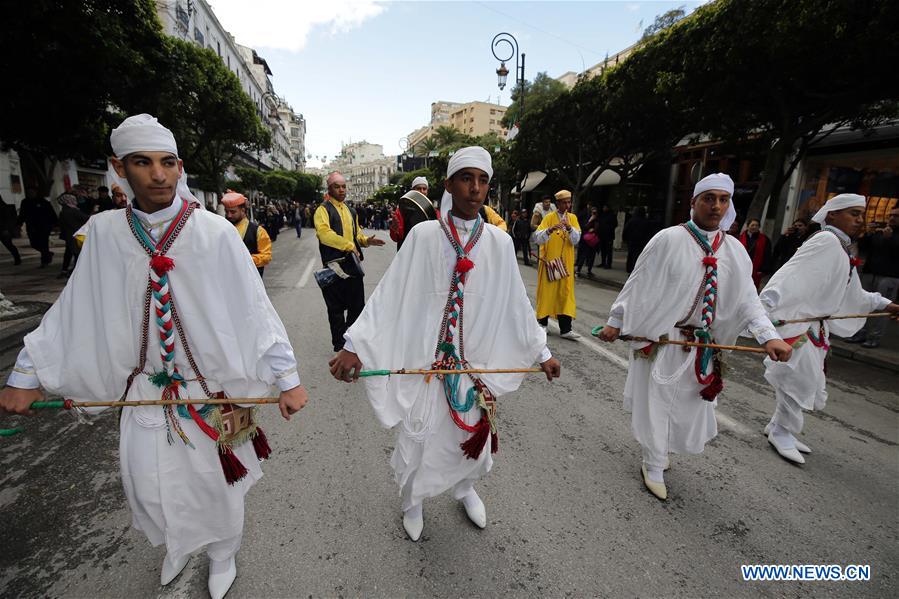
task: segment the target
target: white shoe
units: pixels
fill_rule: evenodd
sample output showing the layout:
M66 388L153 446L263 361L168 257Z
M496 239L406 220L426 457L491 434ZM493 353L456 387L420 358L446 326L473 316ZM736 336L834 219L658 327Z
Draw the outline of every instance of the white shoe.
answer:
M410 540L414 541L418 541L421 535L423 528L423 515L418 515L417 517L411 516L406 511L403 516L403 526Z
M160 579L161 585L165 586L172 582L183 570L186 566L190 559L190 554L181 557L181 559L176 562L171 561L169 554L167 552L162 565Z
M797 450L802 453L808 454L812 453L811 449L807 445L795 438L794 435L794 443ZM771 429L771 423L769 422L764 429L764 435L766 436L770 433Z
M472 492L462 500L466 513L470 521L478 527L484 529L487 524L487 520L486 509L484 503L476 493Z
M210 573L208 581L208 587L209 593L212 599L221 599L227 594L236 578L237 573L235 559L232 555L223 565L220 561L215 563L215 568L218 572L214 574L213 569L214 565L212 559L210 562Z
M806 462L795 445L792 447L787 447L778 443L773 433L769 433L767 438L770 444L773 446L780 456L789 461L799 464L803 464Z
M649 479L647 470L645 465L641 465L641 471L644 483L646 487L654 496L663 501L667 499L667 488L664 482L656 482Z
M581 336L577 333L572 330L560 335L560 337L565 338L563 339L575 340L580 338Z

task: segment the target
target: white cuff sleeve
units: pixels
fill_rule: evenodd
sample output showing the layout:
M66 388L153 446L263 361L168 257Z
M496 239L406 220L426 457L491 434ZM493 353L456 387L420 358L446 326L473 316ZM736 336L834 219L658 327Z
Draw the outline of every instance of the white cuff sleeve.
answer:
M579 242L581 238L581 231L573 227L569 233L569 238L572 244L576 246Z
M542 229L544 230L539 230L534 233L534 242L538 245L544 245L548 240L549 236L548 229Z
M348 352L352 353L356 353L354 347L350 338L345 334L344 337L344 344L343 349Z
M782 339L767 316L760 316L750 321L747 327L749 331L755 338L759 344L764 344L773 339Z
M613 308L608 317L606 321L606 325L614 328L621 329L623 325L623 309L614 305Z
M301 384L296 361L292 348L288 343L278 343L274 345L263 355L262 360L271 370L275 376L277 385L281 391L286 391L298 386Z
M23 389L36 389L40 387L34 364L27 352L27 348L23 348L18 355L15 365L7 380L7 386Z
M548 347L544 346L538 358L538 364L542 364L553 357Z

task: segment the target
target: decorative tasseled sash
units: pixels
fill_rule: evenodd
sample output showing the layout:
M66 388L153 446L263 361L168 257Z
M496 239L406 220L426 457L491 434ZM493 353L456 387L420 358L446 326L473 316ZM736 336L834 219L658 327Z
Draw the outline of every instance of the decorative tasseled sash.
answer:
M682 224L706 255L702 259L705 270L699 292L687 318L693 313L697 305L701 303L700 326L691 332L700 343L711 344L715 342L710 330L715 319L718 294L718 277L716 253L724 239L724 233L720 231L711 244L692 222ZM709 348L697 348L694 371L698 382L705 386L699 394L707 401L713 401L723 389L722 369L720 358L720 350Z
M174 260L166 255L182 230L197 205L181 199L181 208L158 242L154 242L145 230L129 204L125 212L131 232L150 257L148 283L145 301L139 366L133 370L128 379L122 401L126 397L135 376L144 371L149 340L150 312L152 307L157 331L159 335L162 370L148 373L150 382L162 389L161 400L179 400L180 388L186 386L186 380L175 364L176 333L181 343L187 360L205 394L210 398L223 396L210 392L191 352L176 309L168 273L175 268ZM179 405L176 410L170 405L165 405L164 410L168 441L173 443L173 430L187 446L194 447L179 423L176 413L181 417L192 419L200 429L217 444L220 460L227 482L233 484L247 475L247 470L232 451L232 446L251 438L259 460L267 459L271 452L262 429L251 422L247 433L240 438L230 435L225 435L221 425L223 413L234 409L231 405L218 409L212 405L205 405L199 411L192 405ZM208 415L216 425L211 425L204 420Z
M447 219L438 221L455 251L457 260L453 272L447 301L441 325L441 335L435 353L435 360L431 368L456 370L471 368L465 359L463 322L464 312L464 288L468 273L476 265L467 257L482 235L484 224L479 215L468 241L463 248L451 215L447 214ZM468 459L476 459L481 455L490 435L492 442L491 452L495 453L499 447L495 423L496 406L495 398L484 383L474 375L468 374L473 384L463 399L459 398L460 375L440 375L452 418L457 427L471 434L471 438L459 445ZM471 410L475 404L482 408L484 414L474 426L466 424L460 414Z

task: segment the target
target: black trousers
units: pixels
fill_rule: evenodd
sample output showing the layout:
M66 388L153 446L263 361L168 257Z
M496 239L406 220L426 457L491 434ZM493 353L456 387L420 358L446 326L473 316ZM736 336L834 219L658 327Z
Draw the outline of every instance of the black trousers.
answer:
M607 239L603 238L600 243L601 259L601 265L605 268L612 268L613 248L614 239Z
M41 233L28 234L29 242L30 247L41 253L41 266L46 265L50 263L52 259L52 254L49 249L49 231L45 234Z
M586 244L578 245L575 267L577 273L580 273L583 266L587 266L588 273L591 273L594 265L596 252L595 249Z
M339 279L329 286L321 290L327 307L327 311L334 351L338 351L345 345L343 336L346 331L355 321L361 313L365 305L363 277L351 277L347 279Z
M10 252L13 257L15 262L18 264L21 260L19 252L17 248L14 244L10 233L6 231L0 231L0 243Z
M63 259L62 270L65 271L69 270L69 266L71 265L73 269L77 260L78 250L76 241L73 237L66 240L66 246Z
M572 317L565 315L556 315L560 330L560 334L564 334L572 330ZM539 324L544 327L548 325L548 316L538 320Z
M529 238L513 238L513 243L515 248L516 256L519 250L523 255L523 261L525 265L530 265L530 247Z

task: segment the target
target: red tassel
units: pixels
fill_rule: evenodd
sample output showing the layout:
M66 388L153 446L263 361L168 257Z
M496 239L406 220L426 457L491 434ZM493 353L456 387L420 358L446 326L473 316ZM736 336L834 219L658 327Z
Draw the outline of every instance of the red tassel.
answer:
M468 459L478 459L482 452L487 442L488 437L490 433L490 428L489 423L482 419L479 423L469 439L459 445Z
M498 441L498 435L495 433L491 433L491 453L497 453L499 444Z
M456 271L463 274L469 271L474 268L474 264L469 258L463 257L457 261Z
M257 426L255 434L252 439L253 446L257 457L260 461L267 460L270 456L272 451L268 443L267 438L262 428Z
M717 266L717 261L716 257L712 256L706 256L705 258L704 256L702 263L707 266L713 266L713 267Z
M174 268L174 260L168 257L161 255L154 255L150 261L150 266L158 276L161 276Z
M712 401L720 394L724 387L720 375L714 373L712 381L708 386L701 390L700 394L705 401Z
M232 485L246 476L248 472L246 468L229 447L222 447L219 451L220 460L225 477L229 485Z

